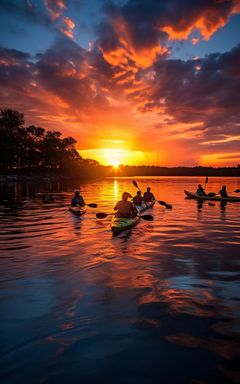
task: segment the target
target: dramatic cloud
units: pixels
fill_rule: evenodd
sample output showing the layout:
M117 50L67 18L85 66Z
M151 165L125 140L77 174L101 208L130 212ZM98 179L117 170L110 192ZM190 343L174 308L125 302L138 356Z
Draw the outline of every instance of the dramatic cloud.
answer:
M222 54L212 54L202 59L184 61L178 60L160 60L154 64L154 68L155 74L150 85L151 93L145 106L146 110L164 106L167 114L173 117L174 122L186 123L203 122L204 135L216 139L219 135L223 134L222 127L225 127L224 135L239 135L240 111L239 106L240 96L239 92L240 86L240 44L229 52Z
M73 32L78 28L77 17L69 11L70 1L56 1L46 0L41 3L39 15L33 2L29 0L23 3L11 0L3 3L3 8L10 10L17 4L15 11L19 16L38 21L54 32L55 41L36 55L14 49L0 47L0 99L1 107L15 108L25 113L27 122L34 123L50 129L58 129L77 138L79 149L96 151L111 143L112 147L125 153L130 150L138 151L146 153L146 162L165 164L184 164L237 162L239 152L240 128L240 114L239 110L240 96L240 45L224 53L215 53L186 60L171 59L170 52L171 39L188 39L191 44L198 44L200 39L211 39L211 35L228 22L231 15L239 11L239 1L230 0L214 1L195 0L195 2L175 0L171 1L150 1L136 0L108 2L97 26L95 39L91 41L88 48L82 48L75 39ZM121 148L115 147L121 143Z
M225 25L231 15L239 11L239 0L198 0L194 1L188 0L163 0L158 2L153 0L129 0L121 7L116 5L112 2L108 3L104 8L107 17L105 21L99 25L97 30L99 37L97 42L102 49L107 60L113 64L125 64L131 59L138 64L142 66L147 66L151 64L157 56L167 53L166 41L170 39L187 39L193 31L198 31L203 39L209 39L217 30ZM195 37L194 44L198 41Z
M39 83L43 85L47 90L57 95L72 108L81 110L82 108L87 109L94 105L103 103L105 105L107 103L103 87L107 78L111 79L111 70L109 65L105 62L101 63L102 57L93 52L89 52L83 49L73 42L67 39L61 38L56 41L56 43L43 54L38 56L38 61L35 66L38 74L37 76Z
M45 3L52 20L55 20L61 16L66 7L64 1L60 0L45 0Z
M3 105L4 101L5 94L9 94L9 92L14 91L21 93L21 97L23 97L25 92L29 87L31 82L31 76L32 64L30 61L30 55L26 53L20 52L16 50L12 50L4 49L0 47L0 86L2 91L1 102Z
M73 38L73 31L75 27L75 23L68 17L64 17L64 12L67 8L67 6L63 0L45 0L45 4L48 11L51 19L59 30L59 31L63 33L70 38Z
M18 21L20 20L31 23L35 23L48 29L49 30L55 30L62 33L71 38L73 38L75 25L74 21L69 17L64 14L68 9L66 1L60 0L43 0L38 2L31 0L2 0L0 6L2 12L6 13L8 18L10 14Z
M125 114L122 110L124 103L117 87L114 83L114 70L103 58L101 52L95 50L90 52L83 49L71 40L63 37L56 40L55 44L44 53L32 58L27 54L15 50L1 49L0 74L0 85L1 93L0 100L1 106L15 108L25 112L27 119L32 123L37 119L39 125L57 129L56 124L79 140L84 149L88 142L95 143L105 128L105 136L108 137L120 114L124 123L131 119L128 109ZM102 127L102 132L95 132L95 126ZM84 134L88 129L88 135Z

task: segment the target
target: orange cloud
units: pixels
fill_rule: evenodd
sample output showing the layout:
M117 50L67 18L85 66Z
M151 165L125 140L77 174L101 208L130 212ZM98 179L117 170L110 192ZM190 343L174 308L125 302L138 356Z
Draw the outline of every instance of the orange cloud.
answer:
M196 27L200 32L202 36L205 40L208 40L215 32L221 28L227 23L228 19L228 16L226 19L226 16L216 15L214 11L213 10L211 11L207 11L203 16L198 19L195 25Z
M75 27L75 23L68 17L62 17L62 19L63 23L67 26L63 28L60 28L60 31L64 33L64 34L70 38L73 38L73 30Z
M49 14L52 21L56 23L56 26L59 31L63 33L68 37L72 39L73 37L73 30L75 27L75 23L68 17L63 16L63 11L67 8L65 2L62 0L45 0L45 4Z
M149 4L144 0L140 0L137 2L131 0L120 6L113 6L113 4L106 7L107 22L103 26L101 33L100 43L105 54L116 51L120 48L125 51L125 57L130 57L139 65L145 67L150 65L155 59L157 55L161 55L167 52L164 46L164 42L168 39L186 40L195 30L199 31L203 39L208 40L216 31L224 26L229 20L232 15L237 14L240 10L239 0L212 0L200 2L193 6L187 1L172 0L170 8L166 2L149 2ZM193 43L198 42L194 38Z
M27 122L41 125L47 129L59 129L66 135L71 135L79 141L78 149L86 155L107 161L103 153L106 149L110 157L116 153L115 162L141 162L147 164L173 165L180 164L194 165L200 161L210 164L235 164L240 161L237 152L239 145L239 63L240 46L224 54L214 54L192 60L168 60L166 56L167 50L154 36L142 44L135 41L134 37L139 36L126 18L113 19L111 26L117 37L110 45L93 44L91 50L85 50L73 41L62 36L52 46L32 60L30 55L14 50L0 48L1 58L0 82L2 91L0 98L2 105L17 109L25 113ZM209 16L209 23L202 13L193 23L190 19L190 27L184 21L176 33L182 33L186 39L195 24L206 38L227 18ZM60 6L56 26L69 37L73 38L74 22L63 14L64 7ZM148 27L153 29L155 33L159 33L161 26L156 31L155 24L151 22ZM174 34L175 29L168 29L169 35Z
M45 0L45 4L48 11L52 20L55 20L61 16L63 12L66 7L66 6L63 0Z
M131 37L128 24L124 20L120 18L116 18L112 20L112 25L117 36L118 37L119 45L116 49L108 50L101 48L103 54L106 61L108 61L111 65L115 66L119 65L123 68L128 65L130 60L133 60L137 66L144 68L149 67L154 61L158 55L163 55L168 52L168 48L163 46L158 45L154 45L136 48L133 43Z
M208 10L206 13L200 16L189 25L189 20L183 20L182 23L174 25L167 25L162 27L161 30L167 33L169 37L169 39L174 40L187 40L193 31L197 29L200 33L204 40L208 40L215 32L221 28L227 23L228 19L224 16L219 15L213 10ZM195 44L200 40L196 38L192 38L192 43Z
M197 43L201 40L198 38L192 38L191 42L192 42L193 45L199 44Z

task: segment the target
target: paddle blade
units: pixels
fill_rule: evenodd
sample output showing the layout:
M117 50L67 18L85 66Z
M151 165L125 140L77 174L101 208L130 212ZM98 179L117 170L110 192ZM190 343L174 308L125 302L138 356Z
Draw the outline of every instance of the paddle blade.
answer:
M239 193L240 191L240 189L237 189L233 192L235 193Z
M132 180L132 184L137 188L138 188L138 185L136 181L134 180Z
M205 184L209 183L208 182L208 177L206 177L205 180Z
M108 215L108 214L101 212L100 212L96 214L96 216L98 219L102 219L107 217Z
M213 193L208 193L209 198L210 197L213 197L217 195L218 194L211 192Z
M93 208L97 208L97 204L95 203L91 203L86 205L90 206L89 207Z
M163 206L166 206L166 202L164 201L158 201L159 204Z
M168 204L164 201L158 201L159 204L166 207L168 209L172 209L172 205L170 204Z
M147 214L145 215L139 216L144 220L149 221L153 221L153 219L154 219L152 215Z

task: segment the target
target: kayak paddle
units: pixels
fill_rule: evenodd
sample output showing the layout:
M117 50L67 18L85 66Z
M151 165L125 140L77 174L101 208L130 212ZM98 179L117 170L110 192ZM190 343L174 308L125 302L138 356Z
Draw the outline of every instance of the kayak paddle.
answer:
M215 193L211 192L213 193L209 193L206 195L210 197L214 197L218 194L216 193Z
M140 215L140 219L141 218L144 220L149 221L153 221L154 219L152 215L148 214L144 215Z
M115 211L114 213L107 213L109 214L102 212L100 212L96 214L96 216L98 219L102 219L108 217L106 216L115 215Z
M136 181L134 180L132 180L132 184L142 193Z
M95 203L90 203L88 204L84 204L87 206L93 208L97 208L97 204ZM69 207L66 211L63 212L65 213L69 211ZM74 207L79 208L81 207L78 205Z
M115 215L115 213L107 213L109 214L101 212L99 213L97 213L96 216L98 219L102 219L108 217L106 216ZM144 215L140 215L140 219L141 218L144 220L149 221L153 221L153 216L148 214Z
M87 206L93 208L97 208L97 204L95 203L90 203L88 204L84 204ZM83 208L84 208L84 206L77 205L74 207Z
M215 193L211 192L213 193L208 193L207 196L212 197L214 197L220 193ZM240 189L236 189L236 190L229 192L230 193L240 193Z
M159 201L157 200L160 205L164 206L168 209L172 209L172 205L171 204L167 204L166 202L161 200Z

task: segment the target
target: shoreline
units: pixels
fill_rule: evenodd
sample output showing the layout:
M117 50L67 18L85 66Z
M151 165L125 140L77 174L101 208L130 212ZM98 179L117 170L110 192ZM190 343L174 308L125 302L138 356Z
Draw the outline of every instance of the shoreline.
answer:
M206 177L204 176L213 177L222 177L231 178L229 177L239 178L240 175L224 174L210 174L212 175L206 174L207 175L200 174L196 174L184 173L186 174L170 173L172 174L148 175L141 174L129 175L116 174L114 175L102 175L98 177L84 177L81 175L77 176L77 175L73 176L59 175L33 175L29 174L23 175L12 174L8 175L0 175L0 183L24 182L64 182L78 180L87 181L94 180L98 180L106 178L110 179L121 178L149 178L162 177L166 178L171 177Z
M103 177L96 177L98 178L92 177L73 176L57 175L41 175L37 176L35 175L31 175L27 174L29 175L0 175L0 183L24 182L62 182L78 180L86 181L89 180L98 180L102 178Z

